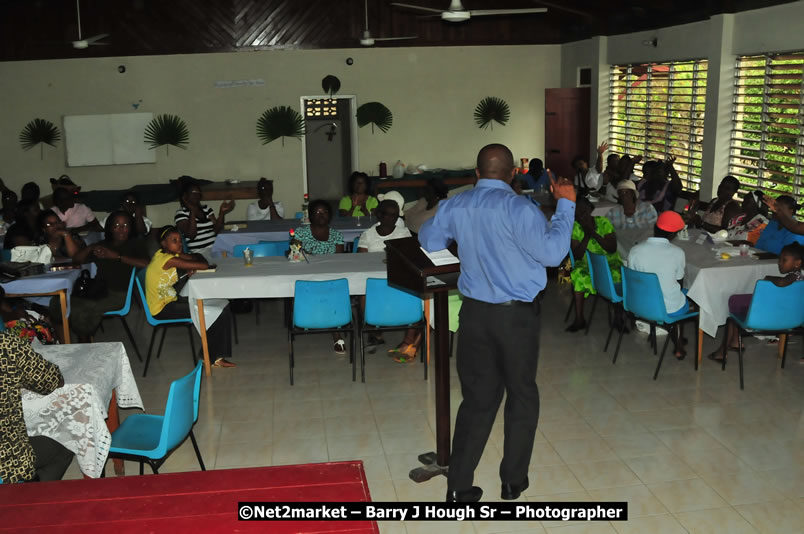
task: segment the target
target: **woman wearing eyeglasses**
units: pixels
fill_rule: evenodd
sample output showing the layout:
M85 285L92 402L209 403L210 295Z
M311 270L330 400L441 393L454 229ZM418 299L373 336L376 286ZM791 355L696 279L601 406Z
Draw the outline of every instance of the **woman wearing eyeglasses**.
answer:
M144 206L140 201L138 195L133 191L127 191L122 196L120 201L119 210L127 212L131 215L134 221L134 225L132 231L132 237L143 237L148 235L151 231L152 227L152 223L144 213ZM101 224L105 229L110 216L103 220Z
M75 263L84 264L94 262L97 268L95 295L82 297L72 294L71 301L70 326L77 334L81 342L87 342L100 325L105 312L122 308L125 300L133 267L147 267L149 262L145 242L133 237L136 222L129 212L121 210L110 214L105 223L105 240L78 251L72 258ZM55 317L61 316L52 308L55 303L51 302L51 309Z

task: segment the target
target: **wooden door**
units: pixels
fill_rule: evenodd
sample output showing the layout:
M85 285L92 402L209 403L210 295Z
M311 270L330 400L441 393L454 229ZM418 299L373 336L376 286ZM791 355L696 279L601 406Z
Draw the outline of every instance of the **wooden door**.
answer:
M590 88L579 88L545 89L545 168L549 168L557 176L572 178L574 174L571 164L573 158L579 155L589 158L590 136Z

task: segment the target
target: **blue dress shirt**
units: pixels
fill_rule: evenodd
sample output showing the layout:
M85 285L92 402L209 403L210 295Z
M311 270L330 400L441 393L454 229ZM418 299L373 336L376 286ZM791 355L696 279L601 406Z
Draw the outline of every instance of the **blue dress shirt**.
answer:
M558 201L555 214L549 222L540 209L525 197L516 195L507 183L494 179L479 179L475 188L441 202L435 216L423 224L417 237L426 251L444 250L452 241L457 242L461 271L457 287L464 296L487 303L500 303L512 300L532 302L546 284L545 266L557 266L568 254L576 204L563 198Z
M772 220L762 231L755 246L758 249L773 253L779 255L783 247L794 242L804 245L804 236L798 235L791 232L782 226L778 221Z
M544 169L539 177L536 177L529 172L522 175L521 176L524 180L526 184L526 189L536 190L539 186L543 186L548 187L550 184L549 174L548 174L546 169Z

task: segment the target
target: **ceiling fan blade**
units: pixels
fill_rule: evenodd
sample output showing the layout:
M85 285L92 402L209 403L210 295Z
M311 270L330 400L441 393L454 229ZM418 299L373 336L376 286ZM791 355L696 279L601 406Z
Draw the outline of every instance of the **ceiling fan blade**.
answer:
M375 36L374 41L384 41L405 40L416 39L419 37L417 36L403 36L401 37L376 37Z
M440 14L444 12L444 10L442 10L421 6L401 3L393 2L389 5L423 11L431 12Z
M549 10L546 8L524 8L522 9L505 9L483 10L472 10L469 12L471 16L482 16L505 15L517 15L521 14L544 13Z
M85 39L85 41L89 44L103 44L101 43L96 43L96 41L99 41L109 36L108 32L103 34L99 34Z
M91 46L106 46L110 45L110 43L104 42L90 42L92 43L87 43Z

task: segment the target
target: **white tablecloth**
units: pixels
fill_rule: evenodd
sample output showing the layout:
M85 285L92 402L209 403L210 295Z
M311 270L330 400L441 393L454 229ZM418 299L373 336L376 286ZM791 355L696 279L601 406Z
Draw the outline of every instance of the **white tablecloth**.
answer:
M689 230L690 237L689 241L674 240L673 244L683 249L686 257L685 287L689 288L688 297L700 306L700 328L711 337L716 336L718 327L726 323L729 315L728 308L728 300L731 295L753 293L755 283L766 276L779 274L777 260L758 260L752 257L740 257L736 255L727 260L720 260L715 249L734 248L728 243L713 243L707 240L699 246L696 241L701 232L697 230ZM618 232L618 244L624 249L626 254L622 259L627 260L627 253L633 243L629 241L622 241Z
M117 405L123 408L144 408L124 346L119 342L105 343L60 345L34 345L34 349L46 359L58 365L65 380L66 385L45 396L26 390L22 391L24 417L29 435L41 435L56 440L76 455L80 469L85 475L95 478L100 476L109 452L111 437L105 423L112 394L116 389Z
M296 280L320 281L347 278L351 295L365 294L366 278L387 278L387 267L384 261L386 253L373 253L351 254L309 255L310 263L292 263L281 257L255 258L252 266L246 267L242 258L221 258L217 263L217 270L213 273L198 273L191 277L185 286L189 299L250 298L278 298L293 297Z
M225 226L230 228L230 224L238 225L239 229L233 232L231 229L225 230L218 234L212 248L212 256L218 258L223 251L230 255L236 245L243 245L254 244L260 241L276 241L289 240L289 230L299 227L302 223L297 219L283 219L279 220L259 221L243 221L230 223ZM361 226L357 226L357 218L337 218L332 221L331 227L339 231L343 234L345 242L348 243L358 237L377 220L366 217L360 217Z

